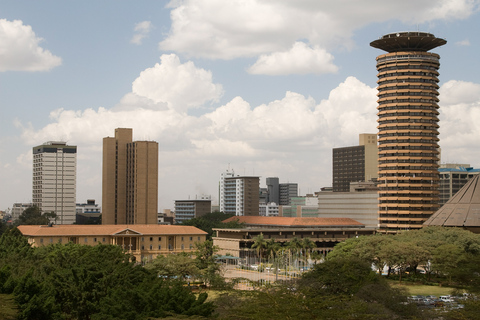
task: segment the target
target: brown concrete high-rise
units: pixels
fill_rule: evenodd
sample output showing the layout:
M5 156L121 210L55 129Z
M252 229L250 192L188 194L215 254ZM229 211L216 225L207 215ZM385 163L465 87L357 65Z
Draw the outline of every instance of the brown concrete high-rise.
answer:
M382 232L396 232L400 230L421 228L423 223L438 209L438 185L439 181L438 164L439 159L438 116L438 83L439 55L428 51L445 44L446 40L435 37L433 34L421 32L403 32L388 34L370 43L371 46L388 52L377 57L378 85L378 101L379 185L379 227Z
M103 139L103 167L102 190L102 224L157 224L158 190L158 143L154 141L132 141L132 128L116 128L114 137L107 137Z

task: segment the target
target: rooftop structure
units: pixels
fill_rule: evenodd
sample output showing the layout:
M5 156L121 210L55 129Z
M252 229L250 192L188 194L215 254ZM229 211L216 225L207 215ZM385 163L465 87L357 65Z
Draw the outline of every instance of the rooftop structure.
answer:
M465 186L461 189L444 205L427 220L424 224L424 226L433 226L456 227L464 228L472 231L476 233L480 233L480 175L476 175L469 180Z

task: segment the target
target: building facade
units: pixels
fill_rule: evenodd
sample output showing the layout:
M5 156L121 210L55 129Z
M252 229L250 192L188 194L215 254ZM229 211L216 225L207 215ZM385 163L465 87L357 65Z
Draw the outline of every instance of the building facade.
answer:
M378 189L373 182L365 182L357 183L351 183L351 190L348 192L318 192L318 217L327 218L348 218L353 219L365 225L365 228L374 229L378 229Z
M279 214L279 205L273 202L271 202L267 204L265 203L260 203L259 206L259 215L262 216L278 216Z
M315 251L325 254L333 249L335 245L348 239L357 237L363 235L368 235L375 234L375 230L369 229L365 229L363 224L351 219L343 218L313 218L263 217L259 217L233 217L223 221L226 222L237 220L245 225L245 228L239 229L214 229L213 244L220 248L218 254L223 255L230 255L244 259L255 253L256 249L251 247L255 241L255 237L262 234L266 240L273 240L280 244L284 244L294 238L300 239L308 238L316 244Z
M279 199L279 205L290 205L291 199L294 197L298 197L298 184L296 183L280 183L279 188L279 194L280 192Z
M437 38L433 34L421 32L402 32L388 34L370 43L371 46L388 52L376 58L378 75L378 106L379 178L379 226L382 232L396 232L400 230L421 228L423 223L438 209L439 195L439 182L438 163L439 159L438 130L439 114L438 83L439 55L428 51L446 43L444 39Z
M86 245L108 244L121 246L126 252L133 255L137 261L151 260L160 255L183 252L192 253L196 250L195 243L203 243L206 239L207 233L193 226L151 225L68 225L43 226L35 225L21 225L18 228L23 235L28 238L28 242L35 247L61 243L65 244L70 243Z
M56 224L71 224L75 223L76 192L76 165L77 147L68 145L64 142L56 141L51 141L39 146L33 147L33 187L32 202L43 212L54 212L56 215Z
M292 197L290 201L290 205L283 205L279 207L279 216L284 217L301 217L305 218L307 217L314 218L318 217L318 198L315 196L306 196L304 197Z
M233 214L237 216L259 216L259 176L235 176L234 171L232 170L221 173L219 188L220 210L226 214Z
M469 180L480 173L480 169L475 169L468 164L442 164L439 169L440 182L439 185L439 205L441 206L448 202Z
M211 201L210 197L205 196L200 199L190 200L175 200L175 223L180 224L183 222L191 219L200 217L206 214L211 212Z
M332 149L332 175L333 179L332 184L334 192L348 192L350 187L350 182L367 181L372 181L378 177L378 159L377 138L376 134L359 134L359 145L355 146L336 148Z
M133 141L131 128L116 128L114 137L107 137L103 139L103 161L102 184L102 224L157 224L158 192L158 143L154 141Z

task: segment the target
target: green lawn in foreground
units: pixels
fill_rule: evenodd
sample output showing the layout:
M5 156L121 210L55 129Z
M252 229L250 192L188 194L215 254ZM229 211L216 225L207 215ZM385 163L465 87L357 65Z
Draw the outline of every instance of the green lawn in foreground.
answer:
M450 295L454 289L453 288L436 286L422 285L402 282L389 280L388 282L392 287L405 288L410 295L423 295L425 296L430 295L434 295L438 297L444 295Z
M0 294L0 319L8 320L12 320L16 319L16 314L17 314L14 301L13 302L13 297L12 295Z

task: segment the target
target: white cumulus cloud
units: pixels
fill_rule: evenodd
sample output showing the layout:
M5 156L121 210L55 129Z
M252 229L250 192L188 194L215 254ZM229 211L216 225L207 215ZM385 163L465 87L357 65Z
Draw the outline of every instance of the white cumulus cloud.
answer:
M42 39L36 36L31 26L25 24L20 20L9 21L5 19L0 19L0 71L47 71L62 64L61 58L54 55L49 51L39 46Z
M281 52L276 52L269 54L261 55L255 63L248 70L249 73L255 74L278 75L301 74L307 74L311 73L315 74L334 73L338 72L338 67L333 64L333 56L324 49L323 49L318 46L310 47L306 44L302 42L295 42L290 50Z
M197 67L190 61L182 64L179 58L174 54L165 54L161 56L161 63L154 66L143 71L137 79L132 83L132 92L138 96L145 97L151 100L155 103L165 103L171 108L184 112L191 108L198 107L209 101L217 101L223 93L222 85L218 84L214 84L211 72Z
M149 34L153 27L151 21L143 21L136 24L135 25L134 29L135 33L130 42L137 45L141 45L144 38L148 37Z
M419 23L428 23L440 20L465 19L478 10L479 0L420 0L384 1L380 6L378 0L351 1L286 0L282 1L270 0L237 0L233 1L215 0L185 0L170 2L172 25L167 37L159 44L160 49L180 52L188 56L203 57L213 59L232 59L240 57L249 57L287 51L295 41L301 40L329 51L333 48L351 48L353 44L352 37L354 31L369 24L393 20L399 20L413 26Z

